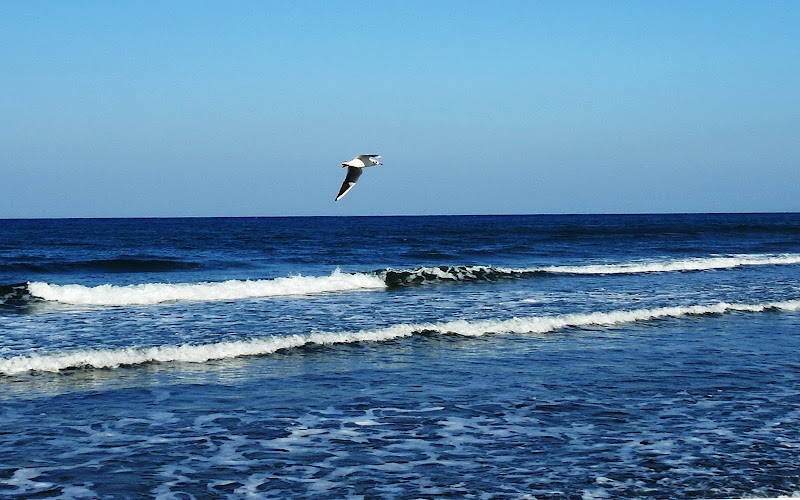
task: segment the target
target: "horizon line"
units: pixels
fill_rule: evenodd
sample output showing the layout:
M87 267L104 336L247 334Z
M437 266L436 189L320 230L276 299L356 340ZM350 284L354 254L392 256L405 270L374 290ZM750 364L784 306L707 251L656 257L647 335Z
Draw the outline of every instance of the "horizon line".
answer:
M534 213L460 214L394 214L372 215L245 215L223 216L195 216L189 215L167 216L89 216L83 217L77 216L16 217L0 218L0 221L66 220L140 220L151 219L155 220L166 219L244 219L315 218L374 218L429 217L509 217L518 216L522 217L583 216L660 216L697 215L787 215L800 214L800 211L745 211L743 212L612 212Z

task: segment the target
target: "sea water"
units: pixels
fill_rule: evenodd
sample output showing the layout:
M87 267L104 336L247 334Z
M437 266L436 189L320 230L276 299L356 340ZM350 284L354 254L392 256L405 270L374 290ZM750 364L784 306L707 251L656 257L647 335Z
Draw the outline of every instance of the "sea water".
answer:
M716 498L800 495L800 214L508 216L45 220L0 220L0 497L6 498Z

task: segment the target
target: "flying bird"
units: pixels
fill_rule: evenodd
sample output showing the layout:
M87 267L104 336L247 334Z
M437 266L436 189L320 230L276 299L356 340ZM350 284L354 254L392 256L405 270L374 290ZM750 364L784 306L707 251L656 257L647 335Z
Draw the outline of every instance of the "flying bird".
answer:
M338 194L335 199L336 202L351 190L362 173L362 169L368 167L376 165L382 165L382 163L376 160L380 159L380 155L374 155L362 154L347 162L341 163L342 167L347 167L347 174Z

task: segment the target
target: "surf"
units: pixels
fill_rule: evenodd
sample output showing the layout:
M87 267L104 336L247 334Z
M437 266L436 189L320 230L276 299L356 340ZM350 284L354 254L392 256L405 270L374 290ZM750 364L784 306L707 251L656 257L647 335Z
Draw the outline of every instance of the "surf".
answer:
M231 280L219 282L184 283L180 284L152 283L120 286L107 284L92 287L76 284L58 285L41 282L27 283L28 294L40 300L56 302L63 304L89 306L126 306L149 305L187 301L225 301L297 295L306 295L382 288L386 286L380 278L363 274L348 274L335 270L328 276L294 276L264 280Z
M307 276L299 275L269 279L245 280L231 280L220 282L178 283L150 283L127 285L106 284L95 286L76 284L61 285L42 282L28 282L0 286L0 305L23 307L31 302L42 301L81 306L141 306L188 301L226 301L340 292L362 291L444 283L492 282L513 279L535 278L570 275L630 275L651 273L696 272L776 265L800 265L800 254L782 254L737 254L671 259L632 260L628 262L545 266L522 268L511 268L477 265L451 265L425 266L403 269L385 268L369 272L345 273L337 269L327 276Z
M679 272L704 271L722 269L730 269L751 266L784 265L800 264L800 254L733 254L729 255L717 255L671 260L648 260L614 264L596 264L572 266L549 266L535 269L541 272L561 274L629 274Z
M71 351L17 356L0 360L0 374L10 376L33 372L58 372L71 369L112 369L149 363L201 363L243 357L269 355L281 351L315 345L320 346L369 342L384 342L419 335L452 335L471 337L500 334L542 335L571 328L611 328L622 325L668 318L681 318L689 316L720 315L734 312L759 313L770 311L794 312L800 310L800 299L756 304L719 302L710 304L566 314L550 316L535 316L497 320L456 320L436 323L400 324L380 329L345 332L320 332L267 337L196 345L192 344L102 349L83 349Z
M800 264L800 254L732 254L678 259L660 259L640 260L618 263L559 265L522 268L509 268L477 265L469 266L427 266L410 269L389 269L375 272L384 277L387 286L396 287L441 282L494 281L506 279L533 277L542 277L550 275L623 275L653 273L684 272L694 272L738 268L750 266L789 265Z

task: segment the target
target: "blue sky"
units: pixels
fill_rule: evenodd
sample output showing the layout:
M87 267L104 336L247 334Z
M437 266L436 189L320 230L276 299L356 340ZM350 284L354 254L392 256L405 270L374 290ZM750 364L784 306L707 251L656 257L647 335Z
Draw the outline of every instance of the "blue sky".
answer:
M108 2L0 1L0 218L29 217L235 216L800 211L800 1L438 1L232 1L152 1ZM385 165L367 170L351 193L337 203L332 202L345 175L338 164L360 153L382 153Z

